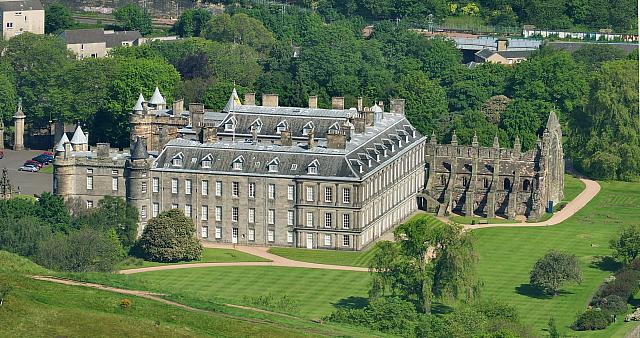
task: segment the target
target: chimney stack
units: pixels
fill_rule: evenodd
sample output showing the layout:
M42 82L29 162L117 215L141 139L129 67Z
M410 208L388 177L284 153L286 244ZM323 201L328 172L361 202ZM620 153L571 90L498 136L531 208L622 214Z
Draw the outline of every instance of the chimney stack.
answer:
M346 136L340 131L336 130L332 130L327 133L327 147L331 149L345 149L346 147Z
M200 130L200 142L203 143L212 143L217 141L217 128L213 127L205 127Z
M292 139L290 131L287 129L280 132L282 133L280 135L281 139L281 145L284 146L292 146Z
M97 143L96 146L96 154L98 158L108 158L109 156L109 152L110 144L108 143Z
M363 102L363 97L358 97L357 102L357 108L358 112L364 111L362 110L364 109Z
M332 97L332 109L344 110L344 97Z
M172 106L173 114L179 116L184 110L184 101L183 99L179 99L174 101Z
M364 113L365 118L365 122L367 126L374 126L375 124L375 113L369 109L367 108L366 107Z
M379 101L378 104L378 105L381 109L384 113L384 103L383 101Z
M244 96L244 105L255 105L255 93L246 93Z
M278 95L276 94L263 94L262 97L262 106L269 107L278 107Z
M255 126L251 126L252 142L253 144L257 144L257 128Z
M392 99L390 102L390 113L398 114L403 115L405 114L405 100L403 99Z
M346 140L349 141L351 140L351 124L347 121L345 121L342 125L341 127L343 135L345 135Z
M308 107L311 108L315 109L318 108L318 97L316 96L309 96L308 101Z
M204 125L204 104L200 103L190 103L189 106L189 113L190 115L192 128L196 129L197 133L198 129L203 127Z
M498 52L502 51L506 51L508 47L508 40L506 39L497 39L496 42L496 49Z
M316 144L315 137L315 132L313 128L308 134L308 149L311 149L315 148Z
M362 134L365 132L365 116L362 114L357 114L353 119L354 129L355 133Z

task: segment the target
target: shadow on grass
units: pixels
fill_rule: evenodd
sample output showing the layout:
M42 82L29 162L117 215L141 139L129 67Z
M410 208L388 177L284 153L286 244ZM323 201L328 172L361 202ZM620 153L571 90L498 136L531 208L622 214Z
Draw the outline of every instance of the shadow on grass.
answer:
M602 271L615 272L622 268L622 264L616 261L613 257L609 256L595 256L590 265L591 268L596 268L602 270Z
M332 305L338 309L360 309L366 307L368 304L368 298L355 296L349 296L349 297L341 299L336 303Z
M544 293L540 290L534 286L530 284L522 284L514 289L519 294L538 299L551 299L554 295ZM572 294L574 293L562 290L561 290L554 296Z

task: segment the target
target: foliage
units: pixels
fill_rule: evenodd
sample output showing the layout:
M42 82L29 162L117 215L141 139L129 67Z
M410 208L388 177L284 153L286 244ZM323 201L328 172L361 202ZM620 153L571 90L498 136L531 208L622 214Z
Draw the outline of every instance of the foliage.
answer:
M437 121L447 114L447 104L445 92L438 83L431 80L421 71L414 71L404 75L400 80L398 86L398 96L403 97L406 101L406 113L409 120L421 133L428 135L435 131L442 132L441 130L434 130L434 125L437 125Z
M561 337L559 332L557 326L555 318L551 317L548 322L548 329L549 337L552 338L559 338Z
M24 216L19 218L10 217L0 219L0 250L4 250L18 254L22 256L29 257L33 256L37 249L39 242L50 237L52 233L50 227L43 223L38 219L32 216Z
M7 126L16 109L18 99L13 71L6 62L0 62L0 120ZM4 138L7 138L6 134Z
M212 17L212 12L204 8L195 8L193 9L188 9L184 11L176 22L173 27L173 31L183 38L200 36L204 26Z
M45 33L49 34L52 33L57 33L64 30L71 28L76 24L72 17L70 11L64 4L56 2L46 6L45 11Z
M202 246L195 235L196 229L192 219L187 217L180 210L174 209L169 211L163 212L148 222L137 244L138 255L147 260L161 262L187 261L196 260L200 258L202 254Z
M516 137L520 137L521 146L524 151L534 148L536 141L543 131L550 112L554 109L550 103L540 100L513 99L507 106L506 110L501 114L499 127L507 135L505 140L501 140L501 146L512 147Z
M588 310L578 316L576 320L571 327L574 330L579 331L596 330L600 330L604 329L611 323L611 319L609 314L605 311L593 310Z
M367 327L387 333L403 336L410 336L414 335L414 328L417 315L414 305L411 303L396 297L381 297L371 301L366 307L359 309L351 309L353 308L339 309L325 319L331 321L352 324Z
M596 293L597 296L601 298L606 298L615 295L620 297L623 299L627 299L637 292L639 288L640 275L640 271L628 267L623 269L615 274L615 280L604 284L600 287Z
M135 3L130 3L121 7L120 7L113 11L113 15L117 21L122 30L138 30L142 35L146 35L150 33L152 28L151 19L148 12L140 7Z
M604 62L624 59L626 55L625 51L617 47L606 44L585 44L584 46L575 51L572 55L575 60L585 64L591 68L599 67Z
M132 301L126 298L120 301L120 304L119 304L122 309L127 309L131 307L132 305Z
M64 199L60 196L54 195L48 192L44 192L38 197L37 206L37 212L36 216L41 220L44 220L49 223L54 227L53 231L67 231L71 218L69 213L64 204Z
M614 252L614 257L623 263L629 263L637 258L640 254L640 225L633 225L625 226L620 232L618 236L610 241L610 247Z
M456 225L442 223L429 216L420 216L398 226L394 232L397 243L383 241L376 244L377 250L370 266L373 277L370 295L374 300L388 291L407 300L414 302L421 313L431 313L431 304L434 298L445 300L471 300L478 294L479 282L475 274L475 265L477 261L470 235L464 232Z
M582 274L579 264L575 255L552 250L536 262L530 274L530 284L536 287L546 294L556 295L564 283L571 281L580 283L582 279Z
M640 171L640 123L639 106L638 61L632 60L617 60L603 63L598 71L591 80L588 101L583 109L576 109L570 119L570 131L568 146L573 156L577 169L596 178L603 179L638 180Z
M625 313L628 309L627 300L622 298L618 295L610 295L603 298L599 298L591 302L591 306L598 308L602 311L609 313L618 314Z
M11 292L13 288L9 283L3 280L0 280L0 307L2 307L4 303L4 301L8 296Z
M262 295L254 297L244 297L244 301L247 303L257 307L282 312L294 313L300 307L296 300L289 296L285 294L279 296L275 296L271 293L266 295Z
M129 204L121 197L106 196L99 201L97 207L84 215L80 215L74 219L73 223L75 228L82 228L86 227L106 232L113 231L116 238L121 244L122 247L127 251L134 245L137 236L138 218L138 212L135 207Z
M230 42L247 45L261 52L268 52L274 42L273 34L267 29L263 25L260 21L250 17L247 14L241 13L231 16L226 13L215 16L208 21L202 30L201 36L207 39L222 42Z
M34 258L36 262L48 268L59 271L85 272L94 271L110 272L119 261L123 258L120 254L121 252L114 242L108 238L107 234L97 230L85 228L80 230L72 232L68 235L58 234L40 243L38 249Z

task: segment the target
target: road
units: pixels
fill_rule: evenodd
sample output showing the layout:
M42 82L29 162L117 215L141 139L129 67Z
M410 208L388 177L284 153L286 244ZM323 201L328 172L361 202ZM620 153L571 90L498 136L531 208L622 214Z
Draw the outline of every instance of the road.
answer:
M52 191L52 174L35 172L35 173L18 171L18 168L22 166L24 162L42 153L42 151L34 151L28 150L15 152L17 151L5 149L4 152L4 158L0 160L0 168L7 168L8 172L8 176L14 190L22 194L30 195L39 194Z

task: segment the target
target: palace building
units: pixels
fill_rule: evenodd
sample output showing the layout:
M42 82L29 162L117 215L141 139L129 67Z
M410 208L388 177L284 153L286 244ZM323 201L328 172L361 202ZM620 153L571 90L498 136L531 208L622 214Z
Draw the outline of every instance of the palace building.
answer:
M426 139L407 120L404 114L404 100L391 100L389 112L384 111L382 102L371 107L363 107L361 98L356 108L344 109L344 98L332 98L332 109L318 109L316 97L309 97L309 107L279 107L277 95L263 95L261 106L255 105L255 95L247 94L243 104L234 90L225 108L219 112L206 111L202 105L191 103L186 111L178 100L170 110L158 89L148 102L140 95L131 115L131 150L122 152L100 143L89 150L87 136L79 126L70 141L65 135L57 144L54 165L54 193L69 198L80 199L90 208L105 195L123 196L140 211L140 233L148 220L164 210L180 209L196 223L198 236L203 240L250 245L267 245L330 249L361 250L418 210L418 194L424 190Z

